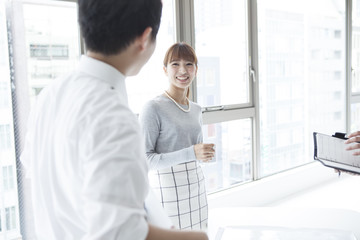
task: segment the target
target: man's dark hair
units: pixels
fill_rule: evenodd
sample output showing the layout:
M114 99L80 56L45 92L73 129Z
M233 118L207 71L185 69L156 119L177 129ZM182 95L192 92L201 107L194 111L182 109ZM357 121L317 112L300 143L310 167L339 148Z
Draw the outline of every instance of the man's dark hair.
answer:
M152 40L155 40L159 28L162 10L162 4L161 0L78 0L79 8L79 22L82 35L85 41L86 48L89 50L107 55L111 55L119 53L132 43L136 38L142 34L147 27L152 27Z

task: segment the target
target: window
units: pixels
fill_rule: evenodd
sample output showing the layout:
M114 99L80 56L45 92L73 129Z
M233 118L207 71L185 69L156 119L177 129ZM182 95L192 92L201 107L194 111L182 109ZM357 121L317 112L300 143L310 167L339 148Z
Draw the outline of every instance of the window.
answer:
M351 118L350 123L351 124L350 128L351 132L360 130L360 1L352 1L352 35L351 58L351 93L352 93L350 101L351 102L350 107Z
M15 147L13 143L14 136L13 129L13 114L11 102L11 90L10 86L11 80L9 61L10 55L8 49L7 27L6 23L5 8L4 1L0 1L0 6L0 85L0 239L11 240L20 235L20 230L16 228L16 221L12 221L11 218L16 219L15 207L18 203L18 198L17 191L8 191L16 189L16 176L14 172L16 159L15 158ZM6 204L11 204L14 208L5 208ZM12 233L7 233L10 229Z
M238 1L218 0L194 0L195 22L195 48L199 62L199 70L197 80L203 84L197 86L197 99L199 104L203 107L225 105L234 105L238 104L249 103L250 99L249 90L248 67L247 15L247 8L246 1L242 0ZM212 99L205 96L213 96Z
M5 207L5 212L6 230L9 231L17 228L16 222L16 213L15 206L10 207L6 208Z
M5 191L13 190L14 188L14 179L13 166L11 165L9 166L4 166L3 169L3 187Z
M358 14L360 11L360 2L358 1L353 1L352 10L352 53L351 51L352 58L352 92L353 94L358 93L360 92L360 41L360 15Z
M341 39L341 30L335 30L334 33L334 37L338 39Z
M2 108L3 109L9 108L10 104L9 89L8 85L10 84L6 82L0 82L0 112Z
M25 211L31 220L31 210L23 208L31 203L24 203L31 197L26 195L28 191L22 187L30 185L24 183L16 168L18 159L15 150L15 143L18 148L23 141L20 137L22 121L34 98L48 84L58 77L76 67L80 54L80 38L77 24L77 8L75 2L65 2L46 0L24 0L15 2L0 1L0 29L5 30L8 25L11 38L10 47L8 44L7 31L0 31L0 164L0 173L2 189L0 196L0 210L2 214L3 225L1 239L7 240L18 239L27 239L27 232L32 236L32 221L28 222L20 234L19 214ZM6 24L5 5L8 3L9 25ZM7 51L16 47L16 51ZM13 111L18 114L13 117ZM18 190L18 180L21 184Z
M30 44L30 57L32 58L43 59L60 58L64 59L68 59L69 55L68 45L59 45L39 44Z
M10 134L10 125L8 124L4 125L0 125L0 150L4 150L2 151L9 150L11 148L12 144L11 145Z
M360 103L355 103L351 104L351 125L350 129L352 133L353 132L360 130Z
M335 52L334 50L334 58L337 59L341 59L341 55L342 51L340 51L336 50Z
M204 124L203 129L204 143L214 143L216 152L215 159L211 162L202 164L202 165L207 183L207 191L211 192L228 187L234 184L249 181L252 177L252 140L251 135L252 127L252 123L251 119L243 119L205 125Z
M312 131L330 133L335 129L344 131L346 126L345 96L345 76L344 72L345 66L345 38L340 33L345 31L345 1L323 1L320 6L313 6L320 3L311 1L259 0L258 7L259 70L260 122L260 176L265 176L312 161ZM337 28L336 34L330 34L330 29ZM297 111L297 115L291 114L292 109ZM333 71L333 75L329 77L329 71ZM299 129L303 129L303 134L299 134ZM293 138L294 130L297 137ZM311 34L317 31L321 34Z
M152 56L146 65L143 67L138 75L133 77L128 77L126 80L127 89L128 91L129 105L133 112L138 113L141 111L143 105L149 100L163 93L163 91L167 89L168 85L168 80L163 71L163 61L166 51L175 41L175 28L174 15L175 13L174 0L163 1L163 6L161 23L157 37L157 46Z
M252 115L248 114L241 117L230 118L221 110L228 109L228 114L233 114L244 106L250 106L251 102L250 96L248 52L248 43L247 6L246 1L204 0L198 0L194 2L195 40L195 48L198 58L199 66L196 89L196 101L204 108L204 122L209 124L204 126L203 130L204 136L204 143L216 143L216 162L202 165L208 184L207 188L209 192L229 187L234 184L249 181L252 177Z
M24 1L22 6L23 10L23 16L16 16L24 19L25 28L24 39L25 43L28 69L27 71L28 79L28 83L30 87L30 95L35 96L40 93L42 88L58 77L70 71L76 67L80 56L80 44L79 29L77 24L77 9L75 3L67 2L49 1Z

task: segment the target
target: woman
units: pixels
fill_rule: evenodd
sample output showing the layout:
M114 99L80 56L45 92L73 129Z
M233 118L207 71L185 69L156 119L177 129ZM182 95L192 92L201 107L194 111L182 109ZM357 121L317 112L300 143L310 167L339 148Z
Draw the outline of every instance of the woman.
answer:
M151 170L149 182L175 227L182 229L196 229L207 230L208 210L204 176L199 162L206 162L212 159L214 155L214 144L203 144L201 107L188 99L189 93L189 87L196 75L198 67L196 54L191 46L185 43L176 43L168 49L164 59L164 71L169 81L169 87L163 94L148 102L140 115L140 122L142 126L145 139L146 153Z

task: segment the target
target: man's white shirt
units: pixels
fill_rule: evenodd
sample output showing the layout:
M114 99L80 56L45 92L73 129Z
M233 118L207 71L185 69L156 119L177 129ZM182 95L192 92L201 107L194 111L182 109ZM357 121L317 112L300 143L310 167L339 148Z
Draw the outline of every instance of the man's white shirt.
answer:
M148 229L144 207L144 200L148 192L148 183L147 176L148 166L146 162L142 137L137 119L128 107L125 83L125 77L113 67L102 62L82 55L78 69L74 72L56 81L41 92L30 114L25 146L21 159L31 180L32 196L36 235L38 240L47 239L145 239Z

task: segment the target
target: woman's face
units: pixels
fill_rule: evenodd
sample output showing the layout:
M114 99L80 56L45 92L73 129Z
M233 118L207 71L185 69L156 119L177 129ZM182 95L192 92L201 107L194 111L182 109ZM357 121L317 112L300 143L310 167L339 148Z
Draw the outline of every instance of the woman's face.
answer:
M168 63L166 67L164 67L165 74L166 74L169 80L170 84L176 86L174 87L183 88L187 88L192 82L195 77L197 72L197 68L195 64L193 62L182 59L178 60L174 60Z

